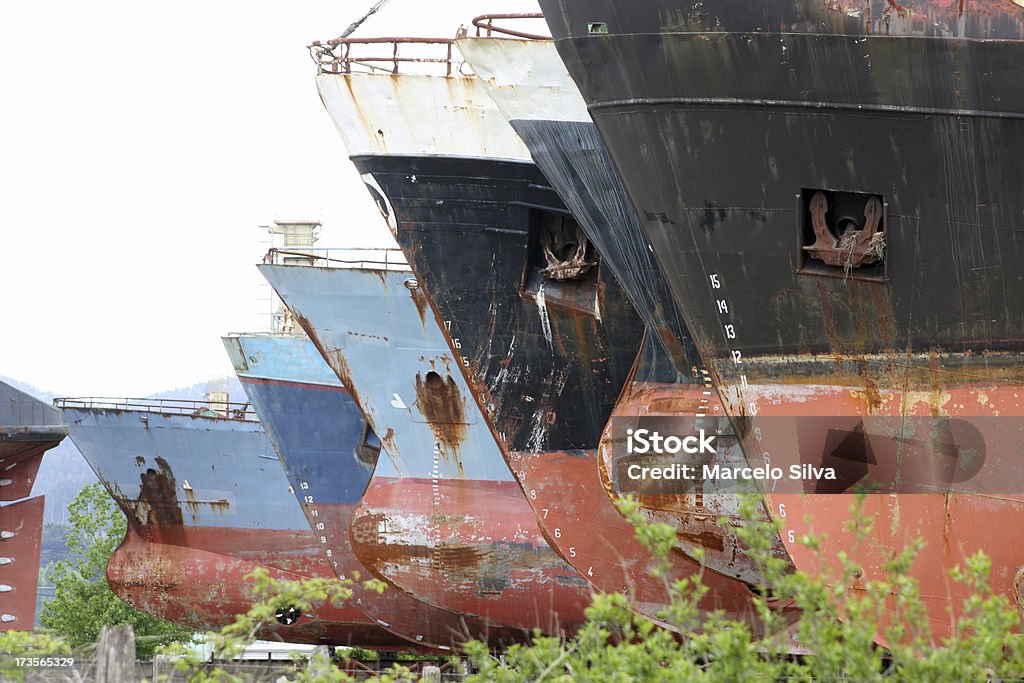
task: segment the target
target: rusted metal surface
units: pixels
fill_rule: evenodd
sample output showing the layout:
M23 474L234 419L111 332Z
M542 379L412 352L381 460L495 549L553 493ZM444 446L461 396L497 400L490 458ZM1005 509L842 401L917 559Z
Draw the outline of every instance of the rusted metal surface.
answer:
M34 626L37 587L40 565L41 542L44 507L44 498L40 496L0 507L0 631L17 630L33 630Z
M829 207L823 192L816 192L811 200L810 213L815 239L814 244L802 247L812 257L832 266L840 266L847 270L878 262L884 258L884 233L879 231L883 211L881 201L876 197L871 197L865 206L863 227L848 228L844 231L840 225L834 229L830 228L826 216Z
M406 592L432 604L481 619L493 629L518 630L521 636L538 627L548 633L572 632L582 620L582 610L589 600L587 584L545 543L533 513L511 475L461 374L435 318L409 274L364 270L264 266L260 268L354 396L384 447L373 478L352 519L351 539L354 552L372 571Z
M381 453L372 431L364 431L365 420L351 396L307 337L243 335L225 338L225 344L234 365L282 461L296 498L301 502L309 524L337 577L344 579L366 578L375 575L355 555L350 541L350 527L355 505L365 492L376 464ZM468 639L478 639L497 648L522 639L522 634L493 628L482 620L429 604L393 587L382 594L362 591L356 598L356 605L379 627L405 640L408 645L448 652Z
M244 575L261 566L278 578L328 577L334 574L290 490L280 463L260 425L254 421L218 416L205 409L199 416L160 411L156 401L144 411L78 406L103 404L98 401L61 402L71 438L129 520L129 532L107 567L112 590L144 611L197 628L220 628L251 605L252 596ZM288 641L343 644L367 642L367 646L402 643L382 630L353 603L341 606L319 605L292 625L273 628L274 636Z
M59 436L46 440L0 440L0 500L7 501L19 500L30 495L44 453L59 443Z
M648 338L630 383L621 395L602 437L599 462L601 482L613 500L619 495L613 486L616 457L625 451L620 435L629 427L639 428L652 417L693 416L692 424L717 433L717 453L706 457L702 462L709 465L742 466L746 464L745 456L726 419L726 415L708 374L704 383L668 381L656 366L663 353L655 341ZM704 565L712 570L754 585L766 585L759 567L735 534L735 529L748 523L740 509L743 501L735 485L709 480L686 492L642 493L637 496L648 519L674 527L678 535L677 551L688 557L701 557ZM777 558L788 560L788 554L780 538L774 537L769 551ZM768 520L767 512L760 508L759 522ZM751 485L745 492L758 493L757 487Z
M315 41L308 46L311 56L321 70L331 73L353 73L353 66L356 71L378 71L377 63L391 63L390 73L399 74L399 64L443 64L446 76L451 76L453 71L453 39L437 38L383 37L358 39L343 38L333 39L325 42ZM444 56L421 56L400 55L399 50L403 46L417 45L442 46ZM391 49L391 55L381 55L367 49L370 46L385 46ZM356 56L352 55L353 46L357 48ZM426 54L437 54L437 50L431 50Z
M467 436L466 401L451 374L446 373L443 379L435 370L425 372L425 378L418 372L415 377L415 387L416 405L429 425L444 453L455 453Z
M0 631L17 630L31 630L34 626L37 587L38 583L44 499L40 497L23 500L30 495L44 452L60 444L67 433L58 410L5 383L0 382L0 501L21 501L17 503L0 507L0 563Z
M535 166L490 153L494 145L508 150L517 138L508 124L458 126L461 115L490 119L494 104L481 104L483 97L472 79L457 79L459 91L431 86L433 108L402 136L393 136L386 147L379 144L381 126L416 114L422 100L417 94L430 84L416 76L391 77L388 99L372 96L375 77L320 75L318 82L322 97L370 191L411 264L419 286L448 334L450 347L509 465L525 492L549 544L582 573L614 590L630 590L616 558L601 564L609 573L582 558L579 549L586 547L596 556L622 544L632 553L633 529L614 508L598 479L596 448L619 393L625 384L643 336L643 325L611 273L600 265L578 281L554 281L538 271L546 266L539 243L540 226L554 218L571 224L570 214ZM723 606L736 618L752 621L751 591L742 581L705 573L711 591L704 604ZM579 475L563 457L567 453L579 454L589 468L586 480L598 484L578 487L580 498L566 498L566 490ZM530 481L521 461L533 455L543 460L544 483ZM678 576L698 576L701 565L683 557L676 566ZM626 557L626 568L639 577L648 554ZM664 592L639 598L653 605L664 599ZM427 143L433 146L430 156L416 153ZM594 518L608 521L595 535ZM451 129L460 131L458 140L449 140Z
M283 544L279 552L289 552L296 557L306 555L307 562L295 561L290 571L269 567L271 577L281 580L293 580L300 577L321 578L333 575L311 540L296 541L295 537L270 530L258 532L233 530L219 534L204 547L150 542L139 535L135 527L129 527L126 537L112 556L107 571L108 580L114 593L143 611L191 628L206 630L225 626L252 606L254 596L245 577L262 565L258 557L232 554L229 548L270 548L279 543ZM325 609L322 605L309 614L301 614L293 625L287 626L277 624L263 630L258 637L289 642L326 643L380 649L412 649L412 644L389 633L370 620L354 606ZM225 553L211 549L219 539L225 543Z
M66 428L62 425L59 413L52 407L5 383L0 382L0 501L13 501L29 496L44 452L56 446L66 435Z
M472 18L472 25L476 28L475 35L479 37L501 37L507 36L514 38L537 40L550 40L550 35L532 33L510 28L504 24L526 20L543 20L543 14L539 13L489 13ZM494 21L501 21L502 25L495 25Z
M837 359L834 365L822 359L817 365L822 375L805 375L803 370L798 381L780 364L767 359L751 359L754 370L775 366L792 384L761 383L748 385L744 398L758 406L758 416L749 422L762 435L756 446L775 455L777 466L832 466L839 472L839 482L806 482L804 486L782 485L768 496L773 512L785 515L786 530L824 538L822 555L791 542L790 552L798 567L838 580L843 575L834 554L842 548L862 570L849 588L864 591L869 581L886 579L886 562L920 537L926 543L911 567L911 575L920 582L928 613L927 627L936 639L949 632L969 593L967 587L949 580L948 570L980 551L992 559L991 588L1014 600L1018 572L1024 552L1024 538L1006 531L1024 523L1024 477L1021 473L1020 435L1024 433L1022 384L1015 380L1002 385L982 360L964 362L961 371L918 368L916 373L907 372L907 357L873 357L854 385L841 368L858 365ZM953 460L940 456L931 433L920 429L940 417L953 419L972 430L953 438ZM861 513L873 530L863 541L847 525L854 504L851 496L806 493L853 491L856 487L884 492L865 497ZM853 456L838 454L834 432L861 434L857 424L863 424L864 444ZM928 389L904 391L884 379L886 366L903 382L915 374L928 377ZM971 465L962 457L969 450L978 464L960 482L955 474ZM729 409L740 413L734 400Z
M646 342L627 386L619 397L613 415L613 420L638 422L656 415L706 416L709 421L724 417L720 402L668 290L667 283L651 251L639 221L577 89L552 44L534 41L459 39L456 44L485 83L489 94L530 149L532 156L595 244L647 326ZM639 498L649 518L678 528L680 554L697 557L710 569L757 585L764 581L732 532L741 523L735 491L724 494L711 485L699 493L644 495ZM614 443L610 421L601 440L601 479L613 500L619 497L612 485ZM736 446L718 459L725 464L743 457ZM780 540L775 540L775 555L786 556Z
M1011 599L1023 549L1020 535L1002 533L1020 526L1022 505L1019 479L1022 383L1019 370L1024 339L1024 294L1018 281L1024 262L1017 230L1021 209L1019 148L1024 144L1024 82L1016 65L1024 61L1024 9L1011 1L826 3L780 0L756 6L734 2L541 0L560 53L584 96L666 273L673 293L742 442L749 464L821 466L835 459L823 422L846 434L881 417L916 430L921 416L957 421L985 441L985 463L971 490L948 483L933 493L910 493L920 482L867 498L865 505L874 526L868 542L854 545L846 526L851 519L849 496L767 491L768 511L782 522L783 540L798 568L839 576L830 560L821 560L797 540L809 530L824 538L824 558L846 551L863 567L863 581L880 577L886 560L918 535L928 544L910 570L926 598L930 636L937 641L949 634L950 612L964 595L946 571L978 549L993 555L992 587ZM878 197L884 209L884 259L879 266L838 256L832 263L802 260L805 246L840 238L836 226L822 225L822 205L802 205L818 192ZM875 434L877 461L855 463L865 474L921 476L901 454L942 456L942 438L930 450L909 443L922 436ZM872 224L877 211L870 207L863 218L852 214L857 224ZM604 27L598 36L588 26L598 16ZM846 584L853 591L863 587L859 578Z
M328 111L338 113L332 120L350 155L375 154L409 154L429 156L453 150L470 157L483 155L510 160L530 161L530 154L518 137L504 133L509 125L474 77L415 76L370 74L340 75L321 72L317 77L318 92ZM370 192L382 213L393 216L388 197L375 189ZM398 109L388 105L411 90L411 103ZM466 106L442 109L435 105L439 102L461 102ZM418 135L423 130L431 131L430 135Z

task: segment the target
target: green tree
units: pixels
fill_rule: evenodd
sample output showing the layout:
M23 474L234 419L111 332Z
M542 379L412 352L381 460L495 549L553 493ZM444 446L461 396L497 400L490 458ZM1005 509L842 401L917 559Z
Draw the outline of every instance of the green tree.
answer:
M56 562L46 573L46 578L55 588L55 597L44 604L40 617L40 624L64 638L71 647L76 649L96 643L102 626L131 624L135 629L138 657L149 658L157 645L189 637L192 632L142 612L113 594L107 582L106 570L111 554L125 536L127 525L126 518L99 483L93 483L83 487L69 507L69 527L65 540L69 558Z

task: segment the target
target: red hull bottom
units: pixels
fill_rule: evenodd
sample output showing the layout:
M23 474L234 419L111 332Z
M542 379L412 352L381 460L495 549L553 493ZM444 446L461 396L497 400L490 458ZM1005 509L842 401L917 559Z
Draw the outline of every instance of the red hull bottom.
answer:
M430 604L478 617L494 627L510 627L529 632L537 628L548 634L572 635L584 619L583 611L590 601L590 589L586 582L550 548L537 527L537 520L515 481L430 480L409 477L397 479L373 479L352 520L353 549L361 561L400 589Z
M382 593L360 590L355 597L357 606L373 621L388 631L406 640L412 646L440 651L452 651L468 640L479 640L493 647L501 647L528 640L529 634L520 629L494 627L485 620L426 603L392 586ZM366 567L356 556L352 548L350 528L355 506L340 504L306 503L303 507L311 524L321 535L317 538L329 558L335 574L342 579L386 579Z
M650 576L655 564L650 552L637 540L635 531L614 506L599 476L598 457L596 451L579 451L571 453L513 453L511 461L550 544L599 590L606 592L627 592L632 598L636 612L674 630L658 616L670 600L665 583L688 578L701 581L709 590L699 604L702 611L723 610L728 617L747 623L756 631L759 621L751 604L755 595L745 583L704 569L689 557L678 551L672 553L670 571L664 579Z
M271 576L278 579L324 578L333 576L318 546L307 540L304 547L297 543L293 532L212 528L188 528L189 535L196 545L187 546L145 541L134 529L130 529L125 539L112 556L108 568L108 578L112 591L141 610L172 622L196 629L217 629L231 622L236 615L248 611L253 601L250 584L244 577L260 566L269 568ZM320 606L290 626L277 625L260 634L264 638L303 643L346 645L383 649L401 649L405 643L368 619L352 602L339 606ZM232 555L232 549L245 548L241 556Z
M639 494L637 498L648 520L669 525L676 530L678 551L691 559L699 551L703 556L701 563L709 569L752 585L765 585L765 579L759 567L739 541L734 530L747 523L740 511L742 499L733 485L724 486L702 481L700 493L692 492L676 494ZM617 402L613 415L621 432L628 426L636 428L642 418L659 417L684 418L687 423L697 424L698 419L708 429L729 428L721 402L708 376L706 385L632 382ZM613 489L614 455L623 453L626 445L617 441L610 421L602 436L599 465L602 482L613 502L620 497ZM716 442L717 452L708 458L708 465L743 467L748 463L736 439L720 439ZM787 551L777 535L771 550L774 557L789 560ZM767 511L759 507L760 521L768 521Z
M34 625L40 563L41 543L44 509L44 497L40 496L0 507L0 531L14 533L13 537L0 540L0 557L12 558L12 562L0 565L0 583L13 589L0 594L0 615L13 619L0 621L0 631L17 630L32 630Z
M18 500L29 496L44 453L59 444L60 439L43 441L19 440L8 440L0 441L0 472L2 479L11 482L0 486L0 500L7 501Z
M991 559L990 587L1024 608L1024 508L1024 471L1019 467L1024 388L1017 386L960 386L929 392L866 391L858 387L750 385L750 395L757 400L761 440L758 447L773 454L773 462L785 470L801 461L816 462L827 454L828 425L841 429L843 420L854 424L863 416L873 461L862 465L866 477L875 482L899 482L897 491L920 491L936 484L936 467L913 467L914 462L934 463L934 457L920 458L913 441L871 436L901 424L906 431L916 427L916 419L942 415L970 424L983 441L984 466L968 481L950 486L966 491L940 493L898 492L865 495L861 515L872 527L863 541L846 527L854 518L854 495L804 493L815 484L782 485L768 495L769 510L782 521L784 541L798 569L836 579L843 576L836 556L844 551L861 571L859 577L847 582L848 589L861 592L870 581L887 579L886 563L919 537L925 544L910 568L910 576L919 582L933 641L952 635L952 624L968 594L964 585L950 579L949 571L956 566L965 567L967 558L982 550ZM821 541L821 554L803 546L798 539L808 533ZM814 415L846 417L814 420Z

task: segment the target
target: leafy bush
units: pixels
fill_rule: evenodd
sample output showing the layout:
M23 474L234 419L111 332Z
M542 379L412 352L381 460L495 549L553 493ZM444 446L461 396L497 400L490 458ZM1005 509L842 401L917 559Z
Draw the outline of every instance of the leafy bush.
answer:
M131 624L135 630L137 656L147 659L158 645L190 636L192 632L142 612L112 593L106 578L106 569L111 555L124 537L127 526L126 518L99 483L93 483L83 487L68 509L68 529L65 541L69 555L67 559L54 563L45 574L45 579L55 587L55 597L45 603L40 614L40 624L63 638L71 648L78 650L96 643L103 626Z

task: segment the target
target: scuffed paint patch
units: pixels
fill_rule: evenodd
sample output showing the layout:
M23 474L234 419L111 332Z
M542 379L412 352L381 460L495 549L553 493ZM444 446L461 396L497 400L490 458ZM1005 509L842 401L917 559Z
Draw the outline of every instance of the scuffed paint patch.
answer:
M535 297L540 318L543 334L548 344L549 348L553 348L553 337L549 314L547 310L545 296L544 286L542 282Z

